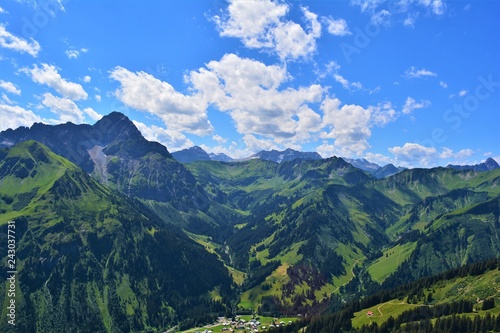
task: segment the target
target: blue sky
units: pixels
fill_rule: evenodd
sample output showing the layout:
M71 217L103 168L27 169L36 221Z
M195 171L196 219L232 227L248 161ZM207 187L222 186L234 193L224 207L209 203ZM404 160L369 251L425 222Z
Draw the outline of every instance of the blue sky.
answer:
M291 148L319 152L323 157L336 156L363 158L382 165L390 163L407 167L433 167L438 165L476 163L492 156L500 162L500 1L386 0L312 1L226 0L145 1L8 0L0 2L0 130L42 122L54 124L67 122L92 123L112 111L120 111L132 119L146 138L164 143L171 152L198 144L209 152L222 152L236 158L245 157L260 150Z

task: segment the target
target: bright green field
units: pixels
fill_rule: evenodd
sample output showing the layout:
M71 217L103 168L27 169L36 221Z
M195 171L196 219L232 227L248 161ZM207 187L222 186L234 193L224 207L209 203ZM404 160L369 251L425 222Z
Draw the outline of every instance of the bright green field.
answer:
M368 271L374 281L381 283L391 274L396 271L400 264L406 260L412 253L416 246L416 242L395 246L384 251L383 256L379 258L373 263L368 267Z

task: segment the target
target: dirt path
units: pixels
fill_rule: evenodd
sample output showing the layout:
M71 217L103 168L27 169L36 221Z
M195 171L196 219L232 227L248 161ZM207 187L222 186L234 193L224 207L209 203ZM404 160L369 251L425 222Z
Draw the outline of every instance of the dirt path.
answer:
M354 269L360 260L366 258L364 257L356 259L354 263L351 268L351 272L352 276L350 280L336 288L333 292L333 293L337 292L340 288L341 287L347 284L355 277L354 270Z

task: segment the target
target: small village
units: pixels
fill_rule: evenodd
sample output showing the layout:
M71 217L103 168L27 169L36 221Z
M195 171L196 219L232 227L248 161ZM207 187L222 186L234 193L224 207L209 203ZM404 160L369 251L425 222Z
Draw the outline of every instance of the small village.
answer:
M262 318L258 317L241 316L237 316L233 319L222 317L217 318L217 322L202 329L199 328L195 330L186 331L186 333L213 333L220 332L243 333L252 333L265 332L270 329L292 324L292 318L288 318L282 319L266 317Z

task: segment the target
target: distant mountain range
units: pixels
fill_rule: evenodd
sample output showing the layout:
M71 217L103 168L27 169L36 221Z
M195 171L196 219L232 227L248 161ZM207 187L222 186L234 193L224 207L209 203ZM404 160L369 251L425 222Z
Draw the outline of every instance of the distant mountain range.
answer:
M263 151L246 160L227 162L216 161L199 147L172 154L162 144L147 141L126 115L114 111L93 125L62 124L53 126L41 124L0 132L0 226L15 220L18 252L19 304L20 331L91 332L165 331L176 325L180 327L213 322L217 316L256 311L274 317L304 314L313 315L385 288L390 288L469 263L500 256L500 168L489 160L483 163L492 170L442 168L402 170L390 164L382 167L364 160L346 160L338 157L322 158L317 154L293 151ZM5 284L0 284L0 304L8 302ZM8 331L6 321L0 321L0 332Z
M279 163L296 159L307 160L318 160L323 158L317 152L303 152L295 150L289 148L283 151L273 150L268 151L263 150L246 158L236 160L223 153L216 154L212 153L208 153L199 146L195 146L190 148L185 149L172 153L172 156L181 163L189 163L199 161L218 161L227 162L242 161L252 159L259 159ZM369 173L378 179L389 177L407 169L403 167L397 167L392 164L388 164L383 166L371 162L363 158L359 159L347 158L342 158L346 161L356 167ZM498 163L492 158L488 158L486 161L475 165L454 165L450 164L445 167L457 170L467 170L482 171L493 170L500 167Z
M488 158L486 161L475 165L454 165L450 164L446 166L449 168L457 170L463 170L482 171L486 171L493 170L499 168L500 168L500 165L492 158Z

